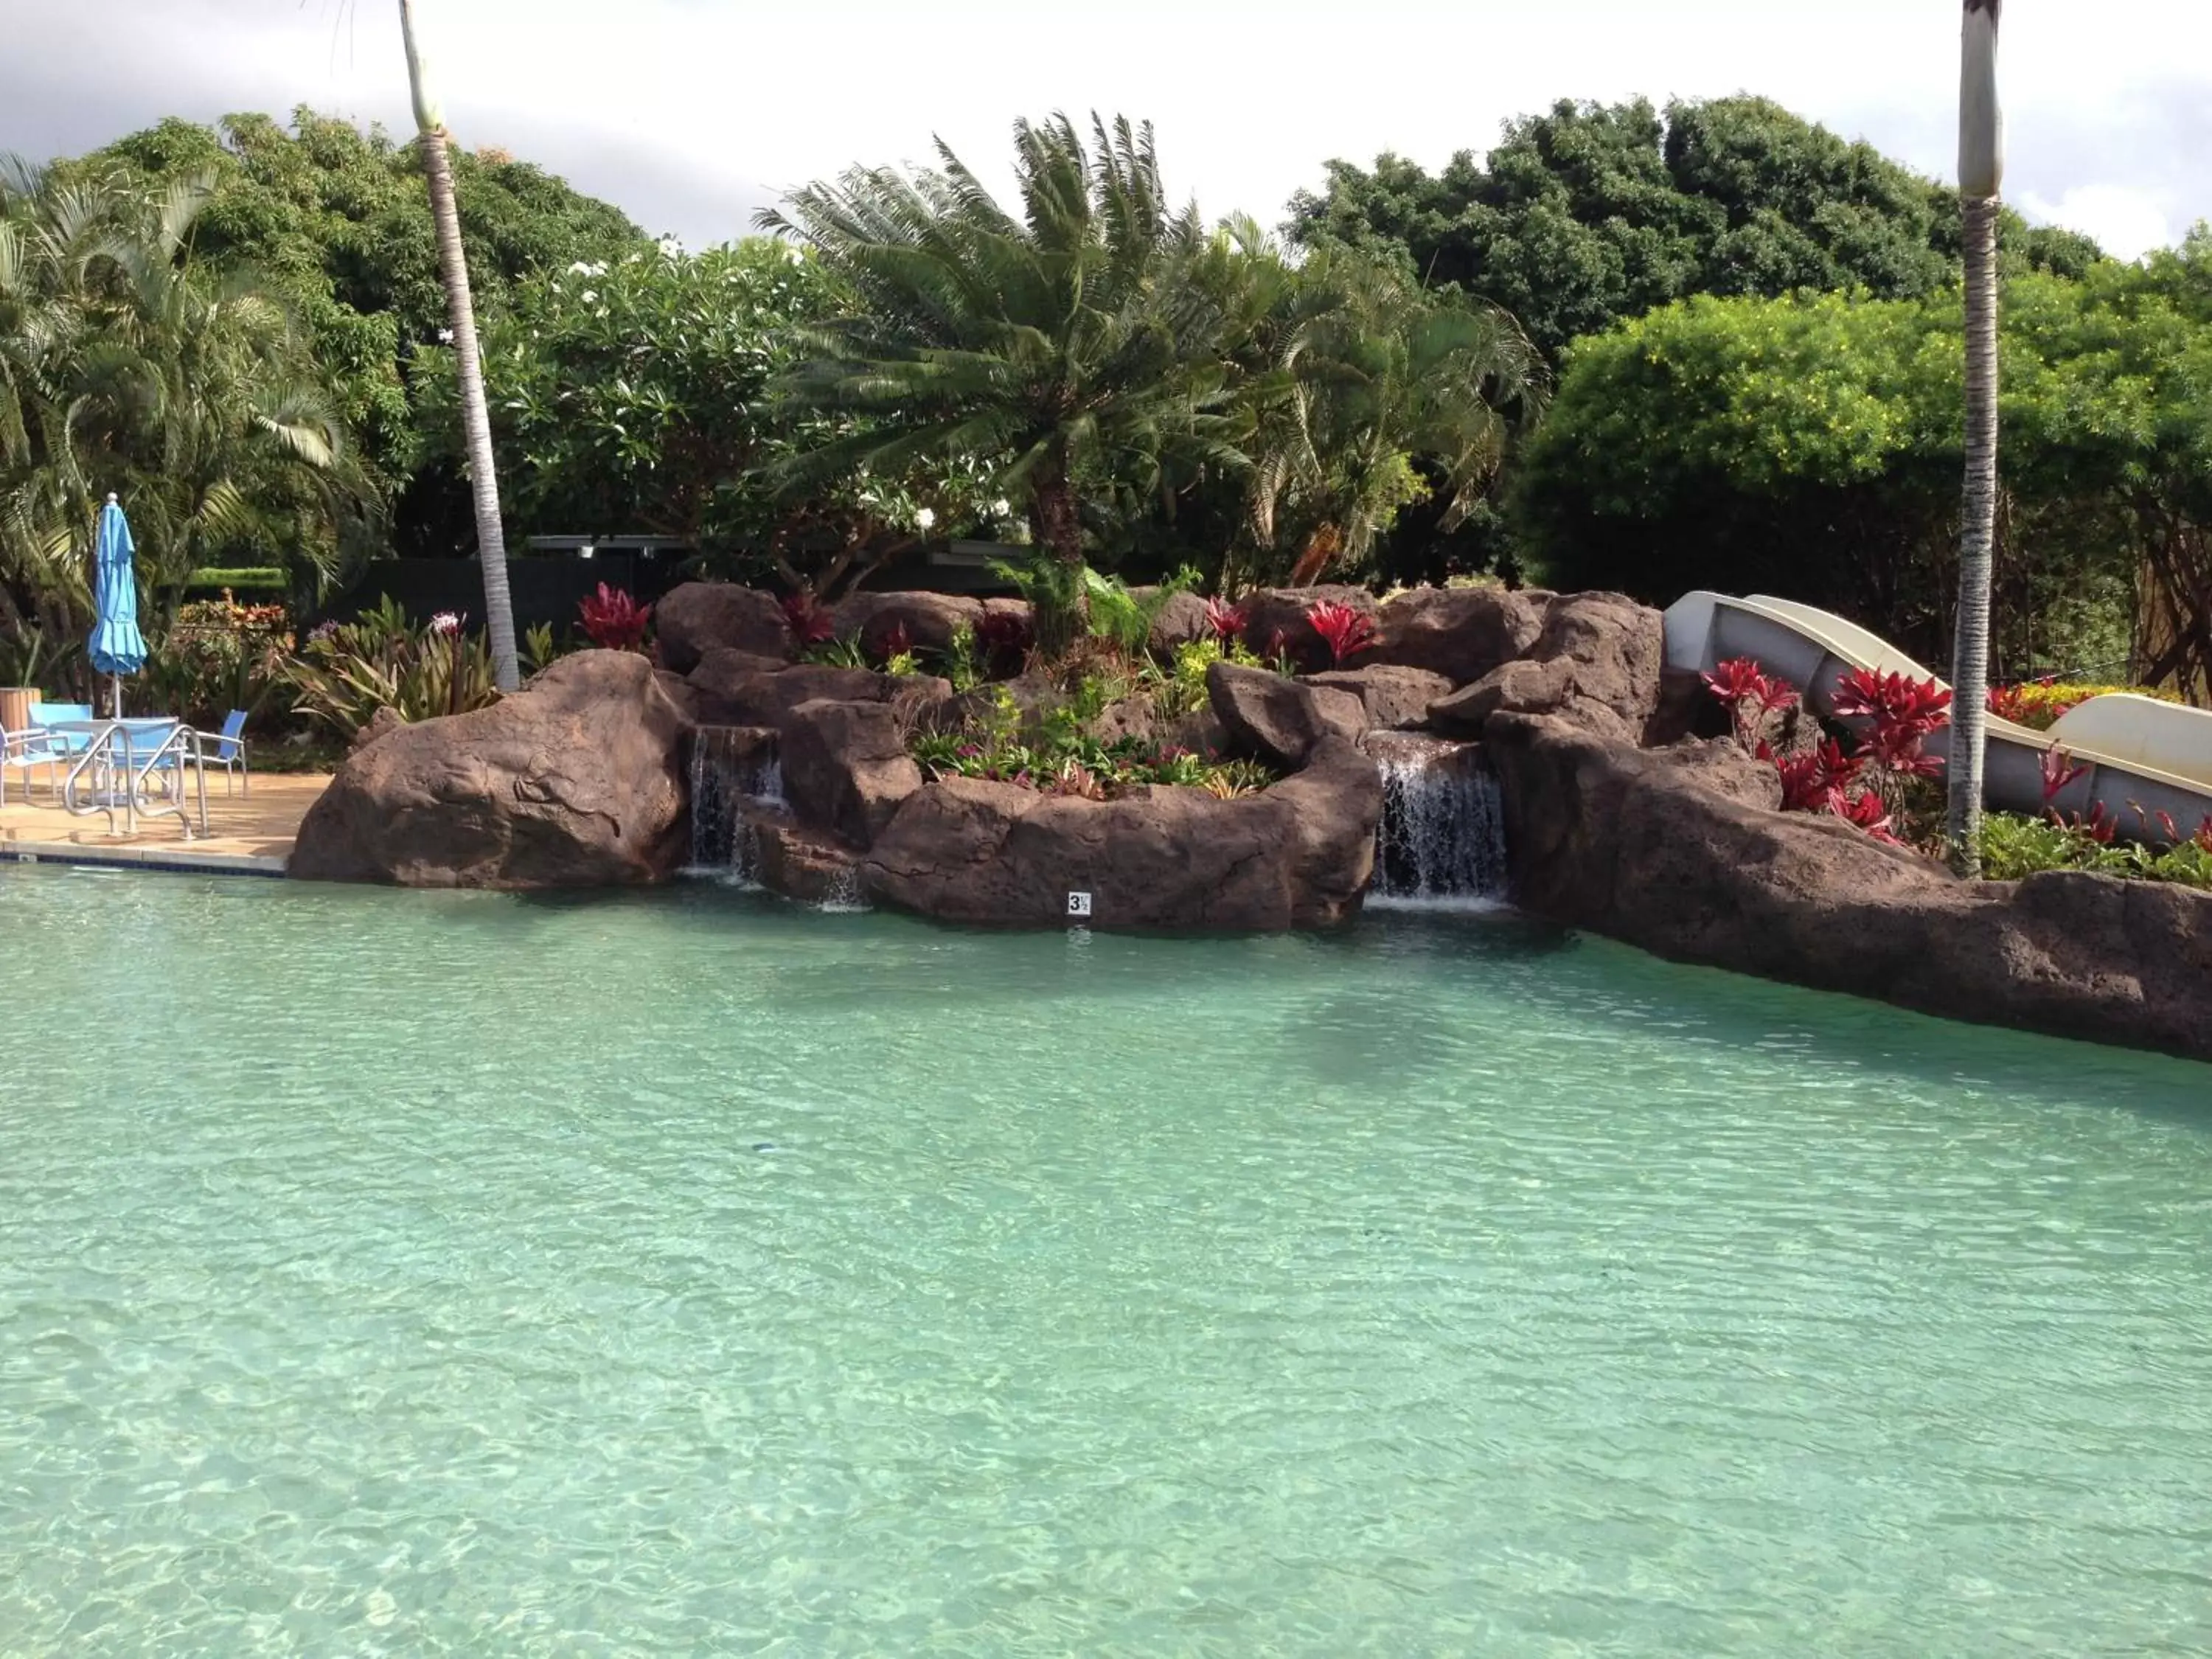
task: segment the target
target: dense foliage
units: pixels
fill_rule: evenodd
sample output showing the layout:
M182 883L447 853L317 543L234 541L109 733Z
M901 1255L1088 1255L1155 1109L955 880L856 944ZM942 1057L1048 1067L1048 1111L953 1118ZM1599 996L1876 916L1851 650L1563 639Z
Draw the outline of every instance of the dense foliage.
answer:
M439 339L447 324L428 202L416 146L301 107L289 130L267 115L232 115L213 128L173 118L58 168L69 179L121 176L158 190L183 179L205 179L210 195L196 230L195 256L213 270L253 270L297 314L368 471L392 504L389 533L402 551L445 553L469 546L473 537L458 465L440 445L424 446L412 389L415 354ZM514 286L534 272L562 269L576 261L609 260L645 245L640 230L616 209L576 192L543 170L492 149L453 155L464 241L480 318L504 313Z
M1547 112L1513 120L1486 159L1462 150L1434 178L1410 161L1386 154L1370 169L1333 161L1324 189L1292 201L1291 233L1307 246L1348 245L1401 259L1426 283L1455 286L1507 309L1553 361L1571 341L1692 294L1776 296L1800 290L1862 290L1882 299L1927 297L1955 279L1960 262L1960 211L1956 192L1760 98L1735 97L1669 104L1662 113L1644 100L1612 106L1562 101ZM2002 240L2014 265L2080 276L2098 258L2094 246L2069 232L2033 228L2008 216Z
M283 564L301 578L336 568L373 496L319 362L279 293L246 271L216 272L196 249L199 222L210 200L203 184L182 180L152 196L119 178L46 176L26 171L0 182L0 616L16 656L42 657L46 677L60 675L90 623L90 550L98 503L112 491L129 502L149 632L158 636L196 570L211 564Z
M1516 495L1518 526L1541 570L1558 583L1617 587L1662 604L1693 586L1797 598L1849 614L1926 659L1942 660L1954 590L1962 416L1960 323L1954 295L1922 301L1872 301L1832 295L1682 301L1575 346L1546 427L1526 453ZM2204 527L2212 519L2212 315L2201 308L2212 277L2212 241L2203 238L2142 268L2102 264L2075 282L2026 272L2007 283L2002 353L2004 441L1996 584L1996 664L2016 678L2045 671L2115 672L2133 659L2134 678L2206 685L2212 672L2212 577ZM2162 602L2138 606L2139 581Z

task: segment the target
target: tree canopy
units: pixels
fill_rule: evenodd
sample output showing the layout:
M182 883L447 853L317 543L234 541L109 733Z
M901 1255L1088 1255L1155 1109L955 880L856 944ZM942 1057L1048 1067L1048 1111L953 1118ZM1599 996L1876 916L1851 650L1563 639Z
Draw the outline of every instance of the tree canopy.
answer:
M447 324L431 215L416 146L301 106L288 129L266 114L232 115L213 128L173 118L55 168L63 179L114 179L157 190L182 179L204 179L209 193L195 230L194 257L212 270L250 270L294 306L373 477L399 501L394 535L403 544L461 543L467 515L451 463L424 471L411 381L415 354L440 337ZM472 284L484 317L506 311L514 286L535 271L611 258L651 244L619 210L575 191L542 169L489 150L453 155L459 206Z
M1691 294L1776 296L1801 289L1863 290L1880 298L1922 298L1956 279L1960 251L1957 193L1761 98L1671 102L1662 112L1644 100L1614 106L1567 102L1510 123L1486 159L1462 150L1437 176L1388 153L1368 169L1339 160L1328 164L1325 186L1293 198L1289 233L1309 247L1342 243L1403 261L1425 283L1452 285L1507 309L1553 362L1571 341ZM2034 228L2008 214L2001 235L2009 265L2080 276L2099 256L2094 244L2069 232Z
M1778 593L1848 612L1927 659L1942 659L1954 591L1962 428L1961 319L1954 293L1885 302L1832 295L1683 301L1574 346L1547 426L1528 448L1514 496L1516 525L1547 580L1622 588L1661 604L1692 587ZM2010 672L2097 669L2212 690L2212 240L2199 235L2187 250L2135 268L2104 262L2076 281L2023 271L2006 284L2001 343L2003 446L1996 564L1997 660Z

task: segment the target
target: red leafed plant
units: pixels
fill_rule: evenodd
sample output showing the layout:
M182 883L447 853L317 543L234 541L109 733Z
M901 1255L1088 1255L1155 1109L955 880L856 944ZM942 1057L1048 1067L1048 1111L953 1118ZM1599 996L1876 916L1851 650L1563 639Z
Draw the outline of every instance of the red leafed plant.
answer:
M1204 606L1206 622L1218 641L1224 647L1242 635L1249 617L1248 608L1218 597L1206 599Z
M1767 676L1753 659L1738 658L1718 663L1714 672L1703 677L1713 695L1729 708L1736 738L1746 749L1756 754L1767 741L1770 719L1794 707L1799 699L1797 690L1786 681Z
M1832 798L1855 782L1861 767L1857 757L1846 755L1838 744L1829 738L1808 753L1777 757L1775 763L1783 781L1783 809L1786 811L1816 811L1829 809Z
M641 649L650 620L653 606L639 606L629 592L601 581L594 594L583 599L579 609L581 629L595 647L604 649L626 651Z
M1832 793L1827 805L1831 812L1863 830L1876 840L1897 845L1904 844L1893 832L1892 817L1881 796L1869 789L1848 797L1841 790Z
M833 611L812 590L802 588L785 597L780 604L794 642L802 647L826 643L836 636Z
M902 621L895 623L891 629L882 636L875 655L879 663L886 664L902 657L910 657L913 651L911 637L906 624Z
M2207 854L2212 854L2212 815L2206 815L2192 838L2194 844Z
M2069 752L2063 747L2054 745L2044 752L2040 762L2043 800L2047 806L2069 785L2087 775L2090 769L2085 765L2073 764Z
M1864 668L1852 670L1839 680L1832 706L1840 717L1873 719L1878 729L1887 726L1897 734L1923 738L1948 726L1953 694L1933 679L1912 680L1893 672L1885 676Z
M1005 678L1018 672L1034 640L1034 629L1029 617L1024 612L1009 609L987 610L975 628L975 639L983 654L988 673L994 678Z
M1306 613L1307 620L1330 648L1333 661L1340 665L1348 658L1368 647L1374 641L1374 621L1362 612L1339 602L1323 600L1314 604Z

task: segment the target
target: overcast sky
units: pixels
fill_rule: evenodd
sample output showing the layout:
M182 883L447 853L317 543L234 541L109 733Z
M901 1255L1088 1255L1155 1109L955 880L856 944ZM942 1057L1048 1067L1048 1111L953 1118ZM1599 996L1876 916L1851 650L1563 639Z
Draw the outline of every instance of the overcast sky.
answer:
M458 140L504 147L620 205L647 228L702 245L746 231L753 211L791 186L855 162L924 161L937 133L981 168L1003 155L1014 118L1096 108L1154 119L1171 184L1213 216L1243 210L1272 225L1331 156L1366 161L1387 148L1434 168L1458 148L1486 149L1503 118L1567 97L1607 100L1759 92L1942 178L1952 168L1960 8L1955 0L1462 0L1456 4L1132 0L1105 7L992 0L417 0ZM394 0L0 0L0 148L38 159L82 151L173 112L204 121L240 109L283 113L301 103L405 130L410 125ZM2012 0L2005 11L2005 92L2012 138L2008 198L2033 216L2081 228L2124 257L2179 240L2212 206L2212 0Z

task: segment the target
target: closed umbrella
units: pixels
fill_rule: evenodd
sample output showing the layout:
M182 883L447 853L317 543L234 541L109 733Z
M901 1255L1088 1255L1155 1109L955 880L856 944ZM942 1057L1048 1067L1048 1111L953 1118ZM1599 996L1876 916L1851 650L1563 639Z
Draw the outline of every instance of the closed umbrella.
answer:
M134 544L126 518L115 495L111 493L100 515L94 549L95 625L89 641L89 656L96 672L113 678L113 717L121 719L121 678L141 671L149 653L137 622L137 594L133 566Z

